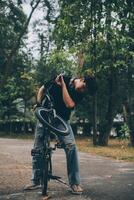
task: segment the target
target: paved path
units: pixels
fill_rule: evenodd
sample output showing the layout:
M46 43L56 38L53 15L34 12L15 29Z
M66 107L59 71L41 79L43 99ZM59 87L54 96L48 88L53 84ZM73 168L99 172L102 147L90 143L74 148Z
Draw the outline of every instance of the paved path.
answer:
M91 200L134 200L134 163L130 163L117 161L102 157L79 152L80 160L82 182L84 193L79 196L72 195L67 187L52 180L49 184L49 192L53 200ZM4 139L0 138L0 200L43 200L39 189L35 192L24 192L23 188L25 185L30 183L31 171L31 160L30 151L32 147L32 140ZM53 155L54 170L54 174L61 175L63 179L67 181L66 170L65 155L63 150L58 149Z

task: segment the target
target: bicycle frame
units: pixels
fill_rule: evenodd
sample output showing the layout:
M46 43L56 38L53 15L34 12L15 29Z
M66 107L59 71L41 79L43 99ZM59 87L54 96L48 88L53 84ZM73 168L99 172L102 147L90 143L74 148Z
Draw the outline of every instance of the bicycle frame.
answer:
M62 180L61 181L61 177L57 176L54 176L52 173L52 152L58 148L62 148L61 144L60 146L59 144L58 135L63 136L68 135L69 133L69 129L67 124L61 117L57 115L55 110L54 107L53 102L47 92L46 97L46 103L44 99L44 105L45 103L47 104L48 103L47 107L43 107L44 106L42 102L42 107L40 107L35 110L35 112L36 116L43 125L44 127L44 141L42 150L39 150L41 151L37 153L41 155L43 166L41 166L41 170L42 172L41 177L42 191L42 195L47 196L47 193L48 181L51 179L55 180L67 186L70 186ZM50 132L54 135L56 139L56 143L53 148L50 144L51 142L50 136ZM37 150L34 150L31 152L33 156L35 154ZM57 128L57 124L61 126ZM48 115L48 121L47 118L47 113ZM53 121L53 120L57 120L58 121ZM49 119L49 115L50 113L50 117ZM52 119L51 117L52 114Z

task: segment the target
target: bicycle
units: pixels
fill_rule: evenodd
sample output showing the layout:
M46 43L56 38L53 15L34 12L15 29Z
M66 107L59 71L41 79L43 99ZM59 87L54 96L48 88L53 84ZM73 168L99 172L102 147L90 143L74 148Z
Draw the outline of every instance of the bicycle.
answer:
M42 165L44 166L40 166L42 172L41 176L42 194L43 196L47 196L48 183L51 179L56 180L68 186L69 185L62 180L61 181L61 177L57 176L54 176L52 173L52 152L58 148L62 148L62 146L58 141L58 139L57 139L59 135L64 136L68 135L69 134L69 130L67 125L65 121L59 116L57 115L53 105L53 102L51 98L47 93L46 95L42 107L37 107L35 111L35 114L39 121L43 124L45 132L44 137L44 142L43 147L41 150L37 150L33 149L31 152L32 157L35 154L40 156L44 164ZM53 148L50 144L51 138L51 133L53 133L56 138L56 143Z

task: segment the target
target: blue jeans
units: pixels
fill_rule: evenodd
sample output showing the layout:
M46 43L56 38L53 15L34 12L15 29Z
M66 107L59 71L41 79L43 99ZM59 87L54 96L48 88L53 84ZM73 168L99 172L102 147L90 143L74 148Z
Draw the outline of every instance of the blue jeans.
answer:
M70 131L70 134L66 136L59 137L59 139L62 144L66 154L67 165L67 169L69 184L72 185L74 184L79 185L80 183L79 163L78 158L77 147L76 145L74 136L73 131L69 122L67 120L68 127ZM32 180L34 184L40 184L41 174L42 164L43 164L40 156L38 155L34 155L32 159ZM38 149L42 148L43 144L43 140L44 128L40 122L37 122L35 133L34 148L34 149Z

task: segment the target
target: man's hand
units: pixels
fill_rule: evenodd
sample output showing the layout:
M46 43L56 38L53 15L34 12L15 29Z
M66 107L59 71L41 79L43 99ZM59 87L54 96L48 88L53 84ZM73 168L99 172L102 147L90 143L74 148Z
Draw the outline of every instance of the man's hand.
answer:
M41 104L37 103L34 105L32 110L35 111L36 108L41 106Z
M57 76L55 80L56 83L61 86L65 85L64 78L63 80L63 75L61 74Z

